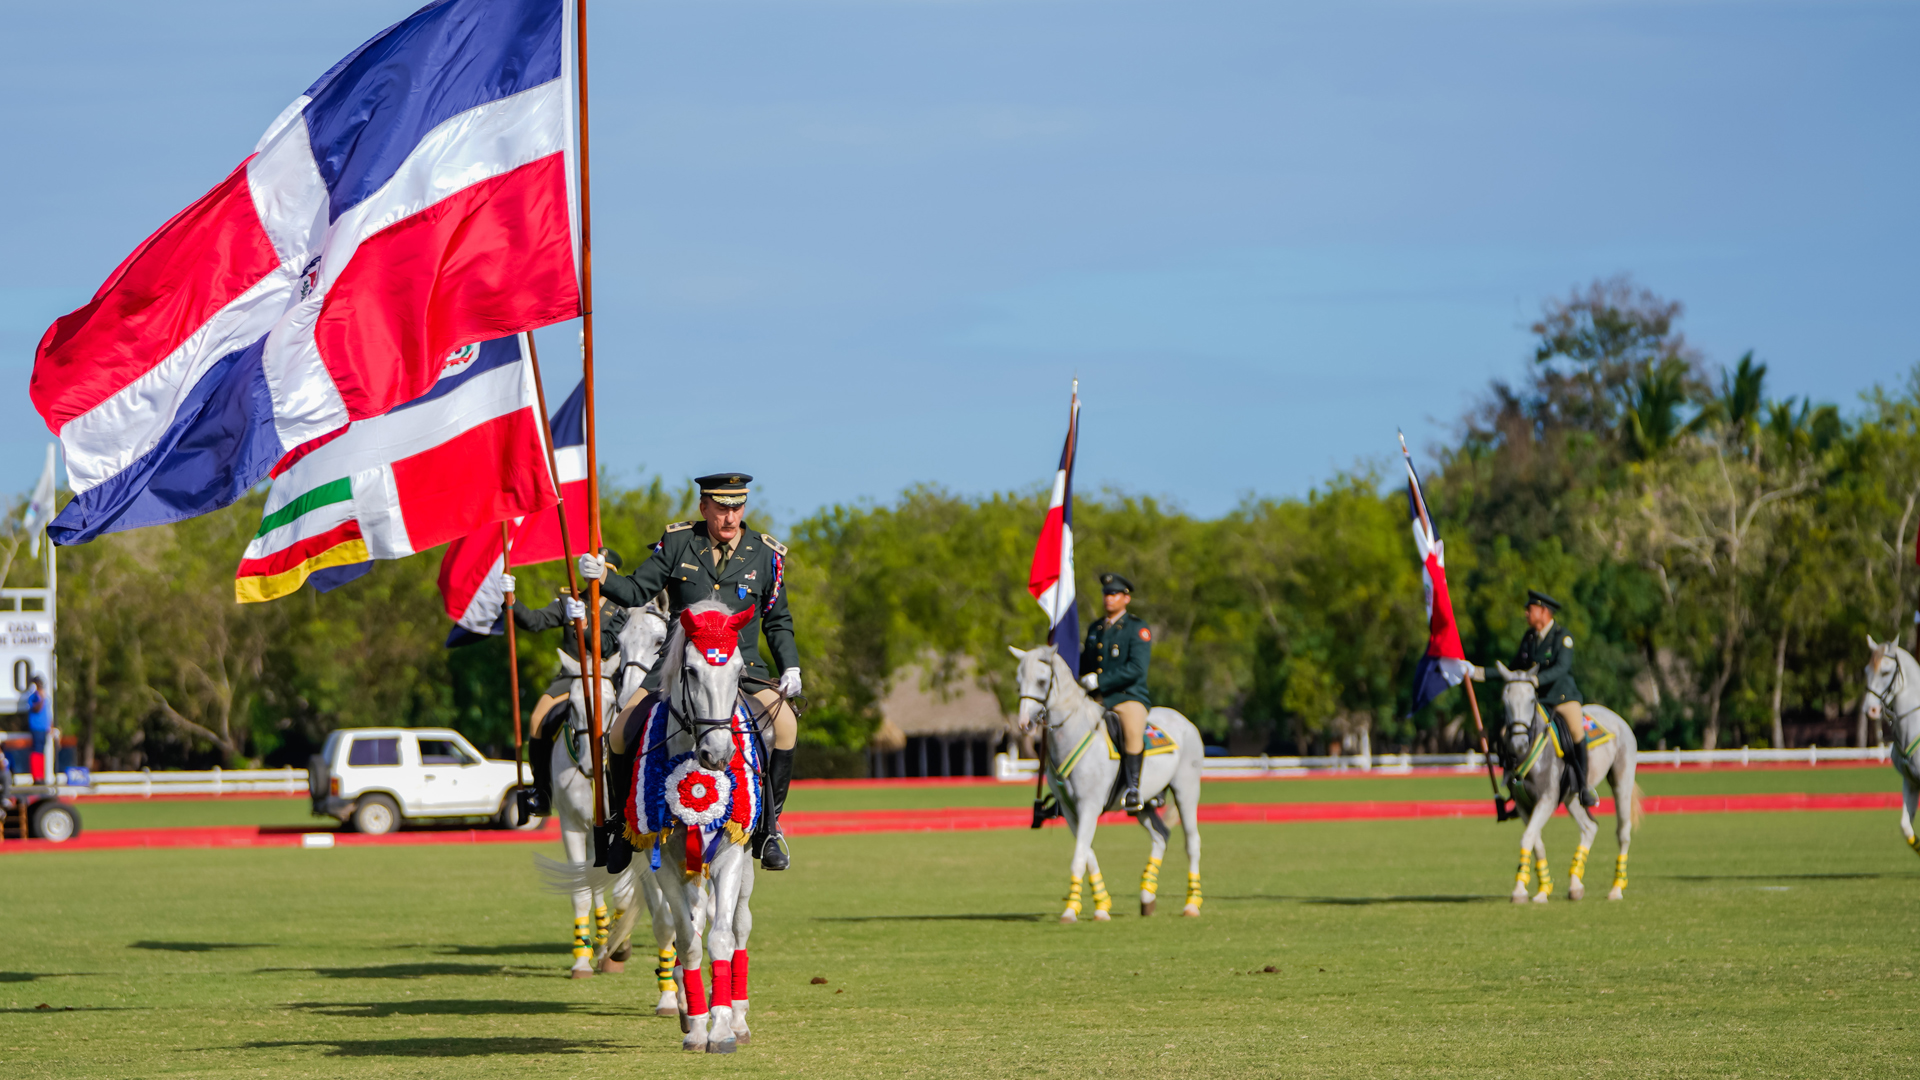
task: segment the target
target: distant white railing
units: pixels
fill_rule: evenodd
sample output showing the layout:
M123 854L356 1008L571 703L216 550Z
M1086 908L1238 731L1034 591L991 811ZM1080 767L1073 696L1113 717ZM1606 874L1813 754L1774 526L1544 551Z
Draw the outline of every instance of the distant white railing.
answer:
M92 772L90 787L66 789L80 794L126 796L185 795L306 794L308 790L307 769L289 768L260 770L148 771Z
M1221 779L1246 778L1280 778L1346 772L1362 772L1379 775L1409 774L1416 769L1477 773L1485 769L1485 758L1477 752L1447 754L1219 757L1206 757L1203 763L1203 776ZM1744 765L1783 763L1814 765L1828 763L1888 760L1890 747L1883 745L1869 748L1815 747L1796 749L1744 748L1716 750L1639 750L1638 763L1676 767L1721 764ZM994 758L994 778L1007 782L1033 782L1038 771L1038 761L999 753Z

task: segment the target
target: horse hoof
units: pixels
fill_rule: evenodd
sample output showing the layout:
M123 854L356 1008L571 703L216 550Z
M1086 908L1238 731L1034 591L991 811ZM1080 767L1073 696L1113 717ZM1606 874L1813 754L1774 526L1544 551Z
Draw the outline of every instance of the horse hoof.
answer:
M589 968L573 968L570 973L570 977L577 980L591 978L594 976L594 972Z
M730 1038L726 1040L710 1040L705 1047L707 1053L714 1054L730 1054L735 1052L737 1048L737 1040Z
M1609 891L1607 899L1611 901L1623 900L1623 891L1620 887L1615 887Z
M603 961L598 970L604 974L615 974L624 973L625 965L622 961L614 960L610 958Z
M1096 909L1092 916L1095 921L1104 922L1110 921L1111 916L1107 910L1101 909Z
M657 1006L655 1015L658 1017L675 1017L679 1015L676 1007L668 1005Z
M1529 899L1529 895L1524 888L1517 888L1511 895L1511 901L1516 904L1522 904L1527 903Z
M1183 909L1182 913L1183 917L1192 918L1197 918L1201 915L1198 905L1188 904Z
M1141 917L1149 917L1155 914L1157 901L1153 900L1141 901L1140 910Z
M1584 886L1577 879L1570 886L1567 892L1567 899L1570 901L1578 901L1584 898L1585 893Z
M1549 902L1550 898L1550 894L1543 892L1532 897L1532 902L1536 904L1545 904Z
M682 1047L683 1051L693 1053L704 1053L707 1049L707 1043L703 1040L697 1042L690 1037L683 1039Z
M751 1040L751 1032L741 1031L736 1029L735 1036L735 1044L740 1047L745 1047L749 1045Z
M1059 921L1064 924L1068 924L1077 923L1078 919L1077 913L1070 908L1062 913Z

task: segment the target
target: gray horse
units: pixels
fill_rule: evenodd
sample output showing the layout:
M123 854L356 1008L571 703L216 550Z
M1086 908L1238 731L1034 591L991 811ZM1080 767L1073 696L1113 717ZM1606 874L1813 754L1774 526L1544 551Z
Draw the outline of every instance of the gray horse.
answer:
M1108 921L1111 904L1092 846L1101 812L1118 808L1114 782L1120 764L1109 752L1109 740L1103 735L1102 709L1080 687L1074 674L1051 645L1024 651L1009 647L1018 661L1017 686L1020 697L1019 721L1025 731L1045 734L1043 768L1076 841L1070 870L1072 880L1061 922L1076 922L1082 909L1081 878L1087 876L1095 905L1094 920ZM1159 870L1170 834L1154 803L1161 795L1170 791L1180 813L1189 865L1188 890L1182 915L1198 917L1202 898L1199 869L1200 845L1197 817L1204 747L1196 727L1176 710L1159 706L1149 711L1149 722L1172 738L1176 751L1145 757L1139 789L1146 804L1135 817L1150 836L1151 852L1140 884L1141 915L1153 915L1156 906Z
M1863 705L1868 718L1882 723L1891 742L1890 760L1903 782L1903 803L1900 824L1906 843L1920 855L1920 838L1916 837L1913 821L1920 796L1920 761L1915 757L1920 751L1920 665L1913 656L1894 642L1876 642L1869 634L1870 659L1866 669L1867 681Z
M1509 791L1526 818L1512 899L1516 903L1527 902L1530 873L1537 869L1541 889L1530 898L1536 903L1547 903L1553 890L1542 833L1557 806L1564 804L1580 830L1580 841L1571 866L1568 899L1577 901L1585 896L1584 875L1589 851L1599 828L1596 818L1580 804L1544 711L1537 701L1537 681L1534 673L1516 673L1499 663L1494 666L1505 683L1502 697L1506 721L1497 747ZM1613 710L1587 703L1583 713L1598 728L1587 736L1590 777L1607 777L1615 798L1619 852L1608 900L1621 900L1627 883L1626 868L1632 832L1641 823L1641 792L1635 780L1637 744L1630 725Z

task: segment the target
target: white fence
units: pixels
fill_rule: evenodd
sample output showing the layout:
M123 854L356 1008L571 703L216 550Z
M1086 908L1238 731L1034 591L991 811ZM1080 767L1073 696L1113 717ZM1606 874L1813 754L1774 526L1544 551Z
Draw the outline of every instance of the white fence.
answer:
M1375 775L1406 775L1417 769L1475 773L1485 771L1485 757L1475 751L1462 754L1402 755L1210 757L1204 759L1203 777L1223 779L1246 778L1279 778L1338 773L1363 773ZM1749 765L1775 763L1816 765L1841 762L1888 761L1890 747L1883 745L1869 748L1811 747L1802 749L1640 750L1638 764L1666 766ZM994 778L1008 782L1033 782L1039 769L1037 760L995 754Z
M267 770L152 771L124 772L96 772L91 775L91 787L66 789L81 794L125 796L182 795L302 794L308 791L307 769L289 768Z

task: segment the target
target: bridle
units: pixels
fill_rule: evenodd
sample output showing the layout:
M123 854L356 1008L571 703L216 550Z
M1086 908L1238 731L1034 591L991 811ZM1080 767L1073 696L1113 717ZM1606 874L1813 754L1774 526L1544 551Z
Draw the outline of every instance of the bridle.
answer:
M1057 684L1057 670L1051 660L1047 664L1047 682L1044 696L1037 697L1026 693L1019 693L1019 701L1034 701L1038 706L1036 721L1041 728L1047 731L1057 730L1065 724L1065 718L1058 724L1051 722L1051 711L1049 703Z
M1897 646L1890 646L1884 657L1894 661L1895 671L1885 691L1875 691L1870 678L1865 688L1865 694L1878 700L1882 708L1881 724L1890 741L1897 744L1900 723L1920 710L1920 702L1903 712L1895 712L1895 702L1905 687L1906 673L1906 664L1902 662ZM1911 756L1913 745L1904 750L1905 755Z

